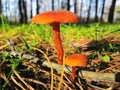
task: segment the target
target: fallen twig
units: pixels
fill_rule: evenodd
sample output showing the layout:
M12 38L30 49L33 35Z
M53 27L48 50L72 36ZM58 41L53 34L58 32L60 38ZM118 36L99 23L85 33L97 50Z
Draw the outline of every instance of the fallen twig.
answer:
M34 90L34 88L32 87L24 81L22 77L16 72L18 71L14 71L14 73L18 78L21 82L22 81L29 90Z
M11 78L13 82L23 90L26 90L23 86L14 79L13 75L12 74Z
M0 78L2 78L11 88L11 85L9 81L4 74L0 73Z
M24 80L38 84L39 84L45 87L47 89L45 90L49 90L47 88L47 85L37 80L36 80L29 78L23 78Z

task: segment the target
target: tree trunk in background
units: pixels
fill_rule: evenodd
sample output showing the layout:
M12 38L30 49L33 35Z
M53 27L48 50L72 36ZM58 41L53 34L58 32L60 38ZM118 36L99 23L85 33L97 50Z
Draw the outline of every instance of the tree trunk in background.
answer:
M61 9L70 10L70 0L61 0Z
M18 4L19 6L20 19L20 23L27 23L27 12L26 1L22 0L19 0Z
M36 13L39 14L39 0L36 0Z
M2 4L1 0L0 1L0 15L2 14ZM0 17L0 24L2 22L1 18L1 15Z
M22 9L22 0L19 0L18 3L19 9L19 13L20 17L19 22L22 23L23 22L23 18Z
M54 0L52 0L52 9L54 12Z
M31 7L30 14L30 18L34 17L33 16L32 12L33 14L32 7L32 0L31 1Z
M90 0L89 5L88 12L87 19L86 23L88 23L90 18L90 14L91 6L91 1L93 0Z
M80 11L80 18L82 17L82 13L83 1L81 0L81 4ZM82 20L80 19L80 23Z
M74 0L74 13L77 13L78 8L77 10L78 7L77 6L77 0Z
M70 0L68 0L67 3L67 10L71 11L70 10Z
M104 21L103 20L103 17L105 4L105 0L103 0L102 9L100 18L100 22Z
M39 14L39 13L50 9L55 10L59 9L60 11L60 9L71 10L73 11L73 8L75 13L79 14L80 18L80 22L90 22L88 21L92 20L91 18L93 15L93 21L95 22L99 21L97 20L103 21L103 17L105 22L105 18L107 23L108 22L112 23L114 18L114 13L115 5L117 1L118 0L112 0L110 1L111 5L107 6L105 6L106 0L101 0L101 2L98 1L100 0L89 0L85 2L84 0L50 0L52 1L48 0L29 0L28 3L31 4L28 8L31 8L29 9L30 11L30 18L32 18L34 13L33 9L34 10L35 8L36 13ZM10 19L11 21L11 17L14 18L13 15L17 17L15 18L18 18L17 13L18 11L19 13L19 22L22 23L26 23L28 18L27 17L27 5L26 7L27 0L17 0L13 1L9 0L4 0L4 5L2 4L3 0L0 0L0 14L4 14L9 21ZM16 3L18 4L18 8L13 9L11 8L12 6L15 7L12 5L13 3L16 7ZM85 7L89 8L88 9L87 11L84 9L84 4L85 5L87 5L89 6L86 6ZM99 14L98 10L100 8L102 9ZM33 3L37 4L36 5L36 7L33 6ZM92 13L91 11L92 7L94 11ZM4 10L4 13L2 11L2 6ZM95 16L92 14L95 13ZM90 1L90 4L89 5L88 4ZM12 9L13 11L11 14ZM16 15L13 14L15 13ZM100 20L99 18L100 15ZM11 3L12 1L12 4ZM87 13L87 16L86 14Z
M114 12L116 1L117 0L112 0L112 3L110 7L108 18L108 22L112 23L113 22Z
M62 0L61 3L61 9L64 9L64 1Z
M2 4L1 0L0 1L0 14L2 14Z
M98 10L98 0L96 0L95 3L95 22L99 21L98 20L97 12Z
M23 19L24 23L27 23L27 12L26 1L23 0Z

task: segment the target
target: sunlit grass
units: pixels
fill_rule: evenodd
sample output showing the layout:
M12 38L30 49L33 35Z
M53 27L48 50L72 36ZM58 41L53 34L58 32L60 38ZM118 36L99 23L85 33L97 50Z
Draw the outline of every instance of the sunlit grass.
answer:
M52 27L51 25L35 24L31 23L27 24L16 24L2 23L5 25L0 25L1 26L4 26L4 30L3 31L3 27L0 27L0 42L1 46L6 44L6 40L10 39L14 39L12 40L19 38L19 39L23 38L28 42L30 46L35 46L42 43L48 43L52 46L54 47L54 44L52 31ZM116 33L120 33L120 28L119 23L113 24L105 24L97 23L93 23L91 24L61 24L60 28L62 44L63 44L63 47L67 47L68 46L72 43L77 43L80 39L82 37L87 37L88 39L95 40L99 40L110 37L111 36Z
M0 39L2 43L1 45L4 44L6 44L5 40L10 39L21 38L25 38L30 45L35 46L38 44L46 42L50 44L54 47L53 36L52 31L52 27L51 25L35 24L20 24L16 25L7 23L6 25L6 23L2 23L3 25L1 25L2 27L0 27ZM118 23L114 24L103 24L97 23L93 23L91 24L61 24L60 30L61 32L61 36L63 47L69 46L68 45L72 42L78 42L81 37L83 37L83 36L93 40L98 40L109 37L115 33L120 33L120 27ZM3 27L4 26L4 29L3 31Z
M119 24L103 24L96 23L92 24L87 24L89 25L81 24L73 24L65 25L67 24L62 24L60 29L61 33L61 37L65 46L66 45L70 42L68 41L75 41L79 40L82 36L85 36L92 39L96 39L97 38L98 40L102 38L107 37L113 34L114 33L120 33L120 28ZM7 25L5 24L4 30L5 29L3 33L3 29L4 28L0 27L0 33L1 31L0 38L2 39L4 38L9 39L18 34L22 35L20 36L25 36L26 38L34 41L36 38L33 31L34 30L39 37L43 40L48 41L46 42L51 42L51 44L53 44L52 33L52 29L51 25L45 25L27 24L15 25L15 27L12 23L12 25L7 24Z

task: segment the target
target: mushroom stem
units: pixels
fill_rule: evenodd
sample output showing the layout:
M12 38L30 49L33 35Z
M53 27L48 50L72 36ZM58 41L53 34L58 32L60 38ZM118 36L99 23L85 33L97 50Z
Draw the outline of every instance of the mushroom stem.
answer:
M58 59L58 63L61 64L63 63L63 49L60 36L60 23L54 23L52 24L53 26L53 36L55 44L55 46L57 50Z
M71 80L73 84L74 82L74 81L76 73L76 66L72 66L72 71Z

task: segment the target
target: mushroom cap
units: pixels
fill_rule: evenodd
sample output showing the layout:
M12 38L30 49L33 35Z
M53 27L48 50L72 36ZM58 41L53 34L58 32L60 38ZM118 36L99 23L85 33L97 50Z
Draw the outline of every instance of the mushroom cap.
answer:
M65 10L60 10L58 11L49 11L39 14L38 14L32 18L32 22L34 22L38 24L49 24L57 22L60 23L77 23L79 21L79 17L75 14L69 11Z
M65 64L69 66L79 66L83 67L87 65L88 60L87 56L86 56L82 54L73 54L71 55L66 57L64 61Z

